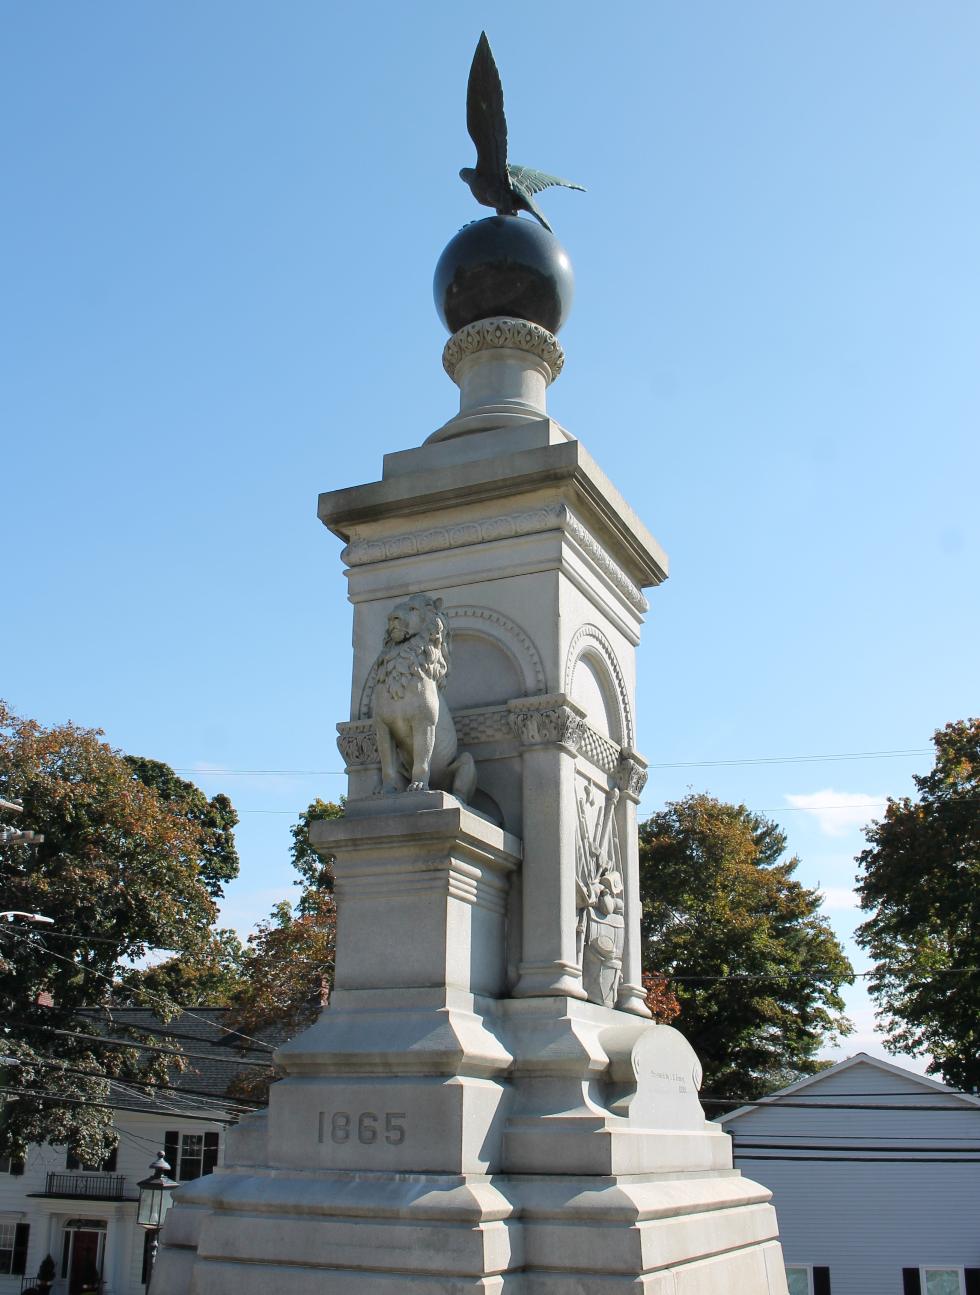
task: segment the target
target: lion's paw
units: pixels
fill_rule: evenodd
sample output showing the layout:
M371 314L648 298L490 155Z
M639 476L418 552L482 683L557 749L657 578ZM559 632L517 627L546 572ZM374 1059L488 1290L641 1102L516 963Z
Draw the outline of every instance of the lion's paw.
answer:
M412 782L409 784L406 790L409 792L429 791L428 783L420 780Z

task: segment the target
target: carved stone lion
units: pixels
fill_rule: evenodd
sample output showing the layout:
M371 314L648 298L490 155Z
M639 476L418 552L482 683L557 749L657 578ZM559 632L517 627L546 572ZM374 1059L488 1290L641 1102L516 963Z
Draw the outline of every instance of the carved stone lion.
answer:
M393 794L402 790L402 776L408 779L407 791L429 790L430 786L451 791L462 801L470 801L476 788L476 768L471 754L458 752L455 724L442 692L450 669L451 637L447 620L441 613L441 600L417 593L396 606L389 615L383 649L374 666L373 716L383 779L378 794Z

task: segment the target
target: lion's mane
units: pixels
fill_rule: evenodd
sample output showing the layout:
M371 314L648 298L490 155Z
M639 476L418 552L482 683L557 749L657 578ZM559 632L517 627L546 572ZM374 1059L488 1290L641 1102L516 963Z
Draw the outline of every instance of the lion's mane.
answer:
M412 681L421 678L431 679L440 690L443 686L450 667L451 637L448 623L432 599L425 596L417 596L393 609L404 615L406 608L415 610L421 622L420 628L408 638L400 642L393 641L390 625L386 631L383 648L377 660L376 687L382 688L394 700L403 700Z

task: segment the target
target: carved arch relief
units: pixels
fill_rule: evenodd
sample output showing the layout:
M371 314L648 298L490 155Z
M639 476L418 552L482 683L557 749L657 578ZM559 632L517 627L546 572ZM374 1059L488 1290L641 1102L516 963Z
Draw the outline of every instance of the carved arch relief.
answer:
M624 675L609 640L597 626L585 624L573 636L567 655L563 691L585 709L590 724L619 745L631 749L634 745L634 729L629 693Z
M546 692L546 678L541 656L529 635L514 621L494 609L473 605L442 606L442 614L449 623L453 636L453 662L447 686L447 700L452 710L503 703L516 696L534 696ZM369 719L373 712L373 700L377 671L375 665L366 679L358 709L358 719Z

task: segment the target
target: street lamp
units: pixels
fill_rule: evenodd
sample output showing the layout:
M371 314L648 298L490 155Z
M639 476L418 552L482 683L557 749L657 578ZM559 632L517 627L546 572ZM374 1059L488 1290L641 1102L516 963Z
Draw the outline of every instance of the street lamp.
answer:
M168 1176L171 1167L161 1151L156 1160L149 1166L152 1175L138 1183L139 1195L137 1214L137 1223L148 1231L150 1238L150 1248L147 1269L146 1283L149 1288L159 1243L159 1234L166 1214L171 1204L171 1192L178 1184Z

